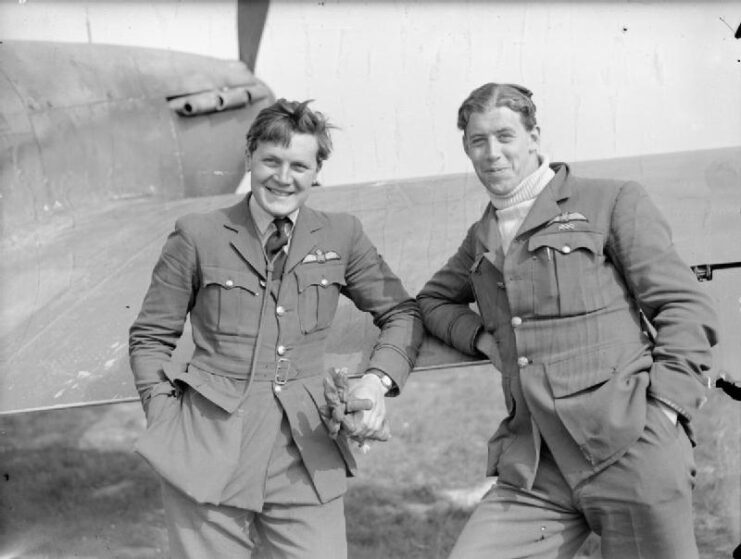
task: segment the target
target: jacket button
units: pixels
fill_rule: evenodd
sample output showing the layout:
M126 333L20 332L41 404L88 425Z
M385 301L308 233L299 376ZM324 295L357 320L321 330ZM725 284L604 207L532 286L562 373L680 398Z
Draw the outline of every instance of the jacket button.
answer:
M285 308L282 306L277 306L276 309L276 315L280 317L281 316L285 315Z
M230 288L231 288L235 285L234 284L233 280L229 279L225 281L225 287Z
M561 250L561 252L565 254L569 254L571 251L572 250L570 246L568 245L564 245Z
M327 279L326 278L322 278L320 282L320 283L322 287L326 287L328 284L329 283Z
M522 356L517 359L517 363L519 367L524 367L528 365L529 363L529 359L526 357Z
M277 354L281 356L285 354L286 353L286 349L285 346L281 345L279 345L276 350Z
M511 319L511 326L515 328L521 325L522 324L522 320L520 317L516 316Z
M266 285L266 281L261 279L259 282L259 285L264 288Z

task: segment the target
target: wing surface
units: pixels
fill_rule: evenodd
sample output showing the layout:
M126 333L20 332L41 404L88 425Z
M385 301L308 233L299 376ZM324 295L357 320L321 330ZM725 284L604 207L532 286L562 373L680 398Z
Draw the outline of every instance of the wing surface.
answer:
M139 309L160 249L176 218L187 213L206 211L236 203L238 195L223 195L164 202L149 200L122 200L98 212L80 215L72 225L34 245L7 252L0 265L4 309L0 326L1 367L0 390L0 413L91 404L136 398L127 356L127 332ZM455 175L388 182L320 188L313 192L309 204L320 209L352 212L360 218L367 232L393 270L398 273L411 293L415 293L457 248L470 224L480 216L488 200L474 175ZM585 162L572 165L580 175L637 180L644 184L671 222L677 247L689 264L731 263L741 261L741 148L724 149ZM376 333L369 319L343 299L337 314L329 347L328 365L361 367ZM732 271L705 284L723 309L725 335L740 334L738 272ZM472 360L427 337L417 369L451 366ZM731 367L740 358L734 344L725 345L721 362ZM175 355L187 361L189 343L187 332Z

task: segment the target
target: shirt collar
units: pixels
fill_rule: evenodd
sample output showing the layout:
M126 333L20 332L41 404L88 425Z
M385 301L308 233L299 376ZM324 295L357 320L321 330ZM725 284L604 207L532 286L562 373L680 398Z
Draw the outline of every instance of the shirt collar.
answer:
M261 237L264 238L271 231L270 228L275 217L262 208L256 201L254 195L251 195L249 199L249 209L254 220L256 226ZM295 225L299 212L300 208L298 208L286 216L290 219L293 225Z

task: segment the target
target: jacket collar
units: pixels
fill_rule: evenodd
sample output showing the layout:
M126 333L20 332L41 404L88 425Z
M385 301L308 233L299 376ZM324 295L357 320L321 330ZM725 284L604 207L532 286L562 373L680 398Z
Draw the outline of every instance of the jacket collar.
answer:
M249 208L250 193L235 205L225 209L223 213L224 217L224 227L233 233L229 242L234 248L260 276L265 277L265 259L264 250L260 239L260 235Z
M477 237L480 244L485 247L484 257L488 259L500 272L503 268L504 254L502 246L501 238L496 218L496 211L492 204L489 203L480 221L480 226L477 231Z
M572 183L568 179L571 171L565 163L555 163L550 166L556 174L537 197L530 211L524 220L517 233L516 238L548 222L562 212L558 203L572 195ZM483 256L493 264L501 272L504 268L504 254L496 216L496 209L489 203L480 221L477 233L478 240L485 249Z
M261 277L265 278L266 266L265 254L260 235L249 208L250 193L235 205L224 210L224 227L233 233L230 243L241 256ZM317 239L316 232L324 226L324 221L319 213L308 207L302 206L293 230L288 256L284 270L288 271L297 265L310 252L316 247Z
M287 272L291 270L316 248L319 238L317 232L326 224L320 213L304 205L298 215L298 218L294 228L284 270Z
M516 235L518 237L546 223L558 215L562 212L559 202L571 196L572 190L572 183L568 179L570 171L567 165L563 163L555 163L550 166L555 173L554 177L536 199L529 213L525 218Z

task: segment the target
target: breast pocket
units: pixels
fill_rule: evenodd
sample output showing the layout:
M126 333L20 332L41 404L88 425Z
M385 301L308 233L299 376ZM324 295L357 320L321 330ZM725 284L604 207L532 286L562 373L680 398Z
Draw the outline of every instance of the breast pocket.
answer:
M344 266L337 264L328 264L312 264L299 266L295 269L298 291L298 313L301 330L305 334L324 329L330 326L336 311L341 288L346 284L344 273Z
M196 310L203 318L203 322L205 326L226 335L255 336L257 332L261 301L260 294L262 290L259 283L259 278L254 274L240 270L236 271L222 268L205 266L203 270L202 285L198 298Z
M568 316L582 314L598 310L604 306L604 298L601 286L600 274L604 272L604 236L601 232L581 231L565 231L536 234L529 239L528 248L531 255L534 314L540 316Z

